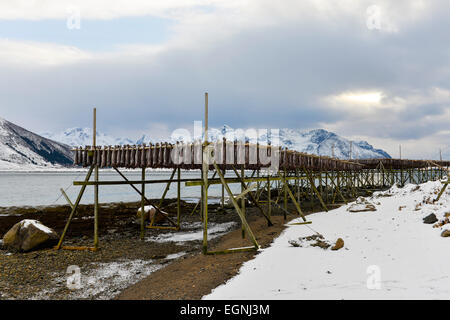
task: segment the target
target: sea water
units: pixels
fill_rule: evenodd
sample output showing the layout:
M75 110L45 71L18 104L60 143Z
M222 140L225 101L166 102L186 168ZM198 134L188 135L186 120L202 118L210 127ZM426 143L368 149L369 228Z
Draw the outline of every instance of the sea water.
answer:
M19 206L31 206L68 204L59 189L64 189L70 199L74 203L82 186L74 186L72 181L84 181L88 169L79 171L57 171L35 172L0 172L0 207ZM99 203L140 201L140 195L129 185L100 185L99 190ZM200 200L201 186L186 187L183 181L181 187L181 198L187 201L194 202ZM145 184L145 194L147 198L152 199L160 198L167 184L157 183L159 184ZM125 181L118 173L112 170L99 170L99 181ZM154 180L169 179L172 171L146 170L146 180ZM220 201L222 193L221 184L209 186L208 192L209 202ZM85 204L91 204L94 200L94 186L87 186L80 203ZM125 170L121 172L130 180L141 180L141 170ZM181 178L197 179L201 176L199 171L183 171L181 173ZM167 193L166 198L177 198L177 182L173 181ZM238 194L241 188L240 184L231 184L230 187L233 193ZM230 173L226 177L236 177ZM141 184L134 186L140 190ZM92 173L90 181L95 177ZM228 197L225 190L225 197Z

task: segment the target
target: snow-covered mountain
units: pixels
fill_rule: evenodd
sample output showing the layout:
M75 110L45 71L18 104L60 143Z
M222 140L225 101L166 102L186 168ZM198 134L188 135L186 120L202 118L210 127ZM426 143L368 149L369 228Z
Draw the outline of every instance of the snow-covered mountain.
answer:
M69 146L48 139L31 132L8 121L0 118L0 170L33 169L55 168L73 164L73 155Z
M289 149L316 155L327 156L345 159L392 158L389 154L383 150L375 148L366 141L351 141L336 134L323 129L317 129L306 131L298 129L279 129L278 133L278 144ZM265 130L259 131L259 129L256 133L257 139L250 137L248 131L245 132L245 139L256 143L256 141L262 144L268 141L276 145L277 139L272 136L276 133ZM212 141L225 137L236 130L226 125L225 124L221 129L211 128L208 133L208 138ZM240 136L238 140L242 139Z
M342 159L392 158L385 150L376 149L366 141L351 141L336 134L323 129L317 129L308 131L304 131L293 129L282 129L280 132L280 137L281 145L289 148L303 152L326 156L333 156Z
M71 128L59 133L55 134L48 132L42 133L42 136L52 140L72 146L81 146L92 145L92 134L93 132L91 128ZM119 145L134 144L137 142L126 138L122 139L118 138L114 138L103 133L96 131L96 145L102 146L105 145Z
M366 141L351 141L331 132L321 129L306 131L298 129L279 129L279 142L281 146L297 151L325 156L333 156L342 159L348 159L383 158L391 158L388 153L380 149L376 149ZM86 128L72 128L61 133L55 134L44 133L43 136L73 146L83 146L92 144L92 129ZM239 131L225 125L221 128L209 128L208 137L211 142L220 139L225 136L230 139L235 132L238 140L242 140L244 136L246 140L256 142L254 137L249 137L250 131L242 132L239 136ZM139 144L160 141L155 141L144 135L137 140L125 138L114 138L103 133L97 132L97 145L110 145ZM255 134L258 142L263 144L268 141L274 140L270 133L264 130L258 130ZM172 142L177 142L172 139L168 138L167 141ZM179 137L179 141L187 140ZM201 137L193 137L196 139L201 139Z

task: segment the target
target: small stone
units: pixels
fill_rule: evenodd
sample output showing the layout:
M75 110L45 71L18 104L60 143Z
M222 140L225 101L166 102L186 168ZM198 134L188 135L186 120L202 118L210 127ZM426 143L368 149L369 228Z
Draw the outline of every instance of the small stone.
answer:
M428 224L432 224L438 221L438 220L435 214L433 213L429 215L424 218L423 219L423 223Z
M289 240L288 243L294 247L301 247L300 243L294 240Z
M344 240L342 238L338 238L335 244L331 249L332 250L337 250L341 249L344 245Z
M441 237L450 237L450 230L445 230L441 233Z

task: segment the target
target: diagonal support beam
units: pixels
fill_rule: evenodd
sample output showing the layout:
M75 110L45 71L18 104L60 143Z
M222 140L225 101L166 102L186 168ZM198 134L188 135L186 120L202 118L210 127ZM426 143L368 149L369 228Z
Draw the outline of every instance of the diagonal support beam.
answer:
M218 173L219 176L221 181L225 188L241 220L243 226L249 236L255 247L257 250L259 247L259 245L245 218L245 217L238 204L234 197L234 196L225 179L221 172L220 168L218 166L214 161L213 165Z
M447 187L449 183L447 180L446 184L445 182L441 191L440 191L437 197L434 201L434 202L439 201L440 198L444 192Z
M81 200L87 185L83 185L81 188L74 205L73 204L72 209L61 236L59 241L55 249L59 250L60 249L63 242L69 226L76 212L78 206ZM89 181L95 166L93 165L92 165L89 170L85 178L85 182Z
M161 212L160 208L151 202L148 198L144 197L144 198L147 203L148 204L153 206L154 208L155 206L156 211L165 217L174 227L179 228L176 223L172 219ZM116 167L113 167L118 174L126 181L129 181L127 177L122 174ZM132 184L129 184L138 194L142 196L142 192L138 189Z
M166 186L162 196L158 204L158 208L161 208L162 205L166 195L174 178L177 168L175 168L172 172L172 173ZM168 215L163 214L161 211L162 210L157 210L157 213L159 213L163 216L176 227L179 228L179 225L169 218ZM155 222L156 217L156 213L152 218L148 227L148 228L152 228Z
M311 186L314 192L318 198L323 208L328 212L328 210L320 194L315 186L314 180L313 179L309 171L304 168L304 170L306 173L309 180L311 184Z
M158 205L158 207L161 207L169 189L171 184L174 179L175 174L177 170L177 168L175 168L172 172L172 173L166 186L162 196Z
M270 215L269 217L261 207L253 194L253 193L250 192L249 195L252 202L259 210L261 212L268 222L268 226L273 226L273 222L271 220ZM242 176L240 176L238 172L235 168L236 167L232 166L233 170L240 181L242 186L245 188L247 188L247 187Z
M194 208L190 214L190 216L192 216L196 210L199 205L201 204L202 199L199 199L197 203ZM215 171L211 179L214 179L217 173ZM207 189L209 189L210 185L211 184L208 184ZM200 211L199 213L201 213Z
M257 187L257 184L254 184L250 186L238 195L236 196L235 197L236 201L237 200L243 197Z
M286 179L283 180L284 184L284 187L288 194L291 199L296 207L297 210L299 215L302 217L303 221L307 221L300 207L300 206L296 200L289 187L288 187Z
M347 200L345 198L342 194L339 187L334 181L331 176L328 175L328 173L325 174L330 178L331 183L335 186L336 193L337 192L346 204L347 204ZM333 201L334 203L334 198Z
M73 209L74 205L71 201L67 194L66 193L63 188L60 188L60 190L62 194L68 203L71 208Z

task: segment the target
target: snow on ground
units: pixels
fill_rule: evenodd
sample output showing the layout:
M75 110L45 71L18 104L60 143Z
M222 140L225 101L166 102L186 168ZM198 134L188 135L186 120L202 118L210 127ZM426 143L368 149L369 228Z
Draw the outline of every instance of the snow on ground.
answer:
M271 247L262 250L254 259L243 264L238 275L225 284L218 287L202 299L450 299L450 238L440 237L441 231L449 229L450 224L433 228L433 224L424 224L422 219L431 213L435 213L439 220L444 219L445 213L450 213L450 192L449 187L436 204L432 202L442 187L440 181L425 183L419 186L407 185L403 188L394 187L384 192L377 192L366 200L375 205L377 211L351 212L347 211L351 204L345 205L332 211L317 213L308 217L313 224L290 226L272 243ZM303 237L314 235L314 230L322 234L327 241L334 243L338 237L345 241L344 248L336 251L310 246L294 247L288 243Z
M146 241L161 242L176 242L197 241L203 239L203 230L199 230L197 231L175 232L164 233L160 235L147 238ZM210 223L208 226L208 239L212 239L222 235L228 232L236 223L234 222L229 222L225 223L218 224ZM191 225L194 226L194 224Z
M67 295L67 299L112 299L124 289L141 280L157 270L162 268L163 264L155 264L153 260L127 260L104 263L92 263L87 270L83 268L78 269L79 276L76 275L77 266L69 271L64 276L55 275L53 288L43 290L31 299L42 300L52 298L50 297L63 287L67 286L71 289L69 294Z

